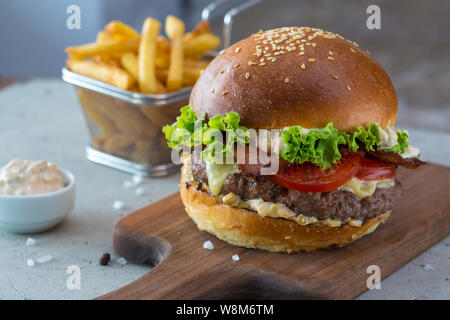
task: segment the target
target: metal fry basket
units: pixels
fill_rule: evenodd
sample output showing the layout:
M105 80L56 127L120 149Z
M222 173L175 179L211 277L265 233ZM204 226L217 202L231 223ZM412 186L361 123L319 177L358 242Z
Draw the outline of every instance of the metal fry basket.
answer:
M191 88L185 88L174 93L154 95L136 93L120 89L108 84L72 72L64 68L62 72L63 80L74 85L84 114L91 140L91 144L87 148L87 158L92 161L135 174L154 176L161 176L166 175L176 170L176 166L171 162L170 152L162 132L162 127L174 121L181 107L188 103Z

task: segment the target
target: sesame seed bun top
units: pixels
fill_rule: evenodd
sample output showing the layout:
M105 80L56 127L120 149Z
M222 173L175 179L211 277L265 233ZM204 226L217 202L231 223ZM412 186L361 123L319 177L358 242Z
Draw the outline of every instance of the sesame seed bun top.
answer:
M204 110L208 117L232 111L239 113L242 125L251 128L283 128L287 126L300 125L306 128L321 128L332 122L337 129L345 131L353 131L359 126L374 122L385 128L394 126L398 109L395 90L389 77L382 67L367 52L360 49L356 44L336 34L313 28L285 27L255 34L234 44L220 53L205 70L192 90L190 102L194 110Z

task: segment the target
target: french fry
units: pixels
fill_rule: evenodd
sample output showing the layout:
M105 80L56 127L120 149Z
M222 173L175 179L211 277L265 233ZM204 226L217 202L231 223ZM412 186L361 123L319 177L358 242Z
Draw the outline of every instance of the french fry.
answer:
M151 146L152 146L152 142L147 140L137 140L136 143L134 151L132 152L130 156L130 160L135 161L133 162L145 163L147 159L148 159L152 149Z
M92 147L95 149L99 150L103 150L104 142L105 144L106 140L111 136L107 136L104 135L100 136L96 136L92 138Z
M125 132L136 139L149 138L153 136L158 129L153 127L147 119L135 105L128 104L109 96L100 94L92 91L87 91L85 93L94 105L103 112L109 115L120 132Z
M125 90L129 89L134 83L134 79L125 71L120 68L112 66L108 64L102 62L91 60L68 60L66 63L68 69L74 72L99 80L108 83Z
M67 47L65 51L68 53L71 58L79 60L90 57L101 55L107 55L115 53L133 52L137 52L139 45L139 38L129 38L119 41L118 40L92 43L89 43L84 45L69 47Z
M96 42L98 43L102 43L110 41L114 41L115 40L113 36L109 34L104 31L99 31L97 34Z
M135 139L131 136L126 133L121 132L107 138L103 146L104 150L109 153L117 153L117 152L130 146L134 143Z
M170 55L170 64L167 79L166 86L169 91L176 91L182 87L183 73L183 40L182 40L185 29L183 21L171 15L166 17L165 29L168 36L171 40L172 45Z
M121 64L124 69L131 75L136 79L139 79L139 62L138 58L136 54L129 52L131 53L126 53L122 55L121 60Z
M144 23L142 30L142 34L139 49L139 86L142 93L158 93L158 80L156 79L155 70L156 44L161 25L159 21L151 18L147 18Z
M122 54L118 53L113 53L108 55L95 56L94 59L100 61L110 64L114 66L118 66L120 65L119 60ZM110 35L104 31L100 31L99 33L98 31L96 42L99 43L104 43L109 41L113 41L117 40L113 37L115 36Z
M113 35L117 34L125 37L129 37L131 38L140 36L138 32L135 29L128 25L119 21L115 20L107 24L104 29L108 34Z
M204 20L200 20L202 21L199 21L194 29L193 29L192 33L195 37L196 36L206 33L210 33L211 32L211 28L210 24L206 21Z
M184 42L188 41L194 37L198 36L205 33L209 33L211 28L208 22L204 20L201 20L196 26L193 31L186 33L183 37L183 42Z
M207 51L216 49L220 44L220 38L210 33L206 33L183 41L184 49L184 54L185 58L191 58L197 60L201 58L204 54Z
M155 67L162 68L169 68L170 64L170 54L168 53L158 53L157 51L155 61Z
M186 67L200 69L207 69L205 68L209 65L210 61L200 60L185 59L184 62L184 66Z
M165 37L161 35L158 36L157 45L157 52L164 53L169 53L171 48L169 40Z
M109 118L108 114L104 112L99 108L97 108L92 102L90 98L85 95L85 89L79 89L77 91L80 102L82 106L86 113L86 117L95 123L99 127L101 131L104 136L109 136L114 134L118 132L117 128L113 121Z
M130 26L117 20L109 22L102 31L98 32L96 42L77 46L66 47L66 51L69 56L67 63L67 68L73 71L111 84L126 90L152 94L159 94L177 90L185 86L192 86L208 63L200 60L206 51L214 49L220 44L220 39L210 33L211 26L205 21L200 21L191 32L184 34L185 30L184 22L173 16L168 16L165 25L166 32L170 39L160 34L161 23L151 18L145 20L142 30L142 35Z
M184 67L182 77L182 82L183 86L193 86L196 82L200 76L202 71L205 68L188 67ZM163 83L166 83L168 74L168 70L167 69L163 69L157 68L156 71L156 75L159 81Z

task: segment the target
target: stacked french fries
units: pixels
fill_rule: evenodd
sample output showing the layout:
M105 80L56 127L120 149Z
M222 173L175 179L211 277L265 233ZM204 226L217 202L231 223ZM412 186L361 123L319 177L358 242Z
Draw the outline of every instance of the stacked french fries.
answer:
M176 91L195 84L203 69L208 65L209 61L202 60L206 51L217 49L221 39L211 33L209 24L202 20L192 32L186 33L184 22L173 16L167 16L164 29L168 37L161 35L162 24L151 17L145 20L140 33L124 23L117 21L110 22L98 33L96 42L67 48L67 68L72 71L110 84L122 89L149 94L162 94ZM133 104L89 90L78 88L78 97L88 120L95 124L95 130L91 130L93 148L139 163L157 164L170 162L170 155L161 130L164 125L173 122L180 109L187 101L182 101L165 106L153 107ZM161 151L158 156L153 150ZM162 154L167 148L167 154Z
M121 89L150 94L162 94L175 91L185 87L194 85L204 68L208 65L208 61L202 61L205 52L216 49L220 43L220 38L211 33L209 24L205 21L200 21L192 32L185 33L185 26L183 21L169 14L166 19L164 28L168 38L160 34L162 26L158 20L151 18L145 20L140 33L131 27L119 21L112 21L105 26L104 30L99 32L95 43L90 43L78 46L67 47L66 52L69 57L66 64L69 70L113 85Z

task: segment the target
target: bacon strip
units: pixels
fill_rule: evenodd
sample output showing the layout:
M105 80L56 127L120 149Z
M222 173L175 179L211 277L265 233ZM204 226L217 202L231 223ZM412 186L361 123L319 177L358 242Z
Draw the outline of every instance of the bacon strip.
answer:
M368 151L367 154L368 155L379 160L397 165L403 166L409 169L415 169L426 163L422 161L417 158L405 158L405 159L400 156L400 154L390 151Z

